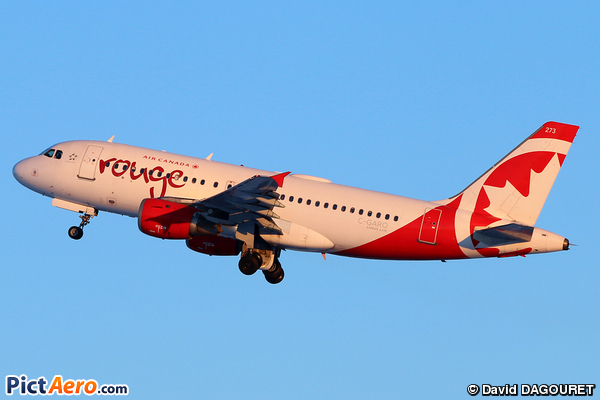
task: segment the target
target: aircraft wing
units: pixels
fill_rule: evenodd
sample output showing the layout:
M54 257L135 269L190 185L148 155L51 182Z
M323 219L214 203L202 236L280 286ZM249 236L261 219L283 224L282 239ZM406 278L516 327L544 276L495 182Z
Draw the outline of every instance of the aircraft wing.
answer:
M237 225L254 219L265 228L281 233L281 230L272 219L280 217L273 210L277 207L285 207L279 200L279 194L275 191L283 185L283 180L291 172L286 172L269 177L265 176L254 176L214 196L196 202L192 205L199 209L205 219L218 224L227 225Z

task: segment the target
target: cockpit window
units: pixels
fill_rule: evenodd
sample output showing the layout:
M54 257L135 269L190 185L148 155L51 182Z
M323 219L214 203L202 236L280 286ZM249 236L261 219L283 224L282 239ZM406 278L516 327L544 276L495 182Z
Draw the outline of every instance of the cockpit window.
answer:
M46 151L42 154L50 158L54 157L55 149L50 149Z
M63 152L60 150L56 150L56 152L54 156L55 159L60 159L62 156Z

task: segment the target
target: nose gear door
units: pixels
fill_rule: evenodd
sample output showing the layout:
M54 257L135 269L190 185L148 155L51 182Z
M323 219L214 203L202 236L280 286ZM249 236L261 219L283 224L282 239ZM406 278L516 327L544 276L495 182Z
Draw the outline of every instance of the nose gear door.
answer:
M93 180L95 179L96 166L99 161L100 154L104 148L99 146L93 145L89 145L83 157L78 175L78 177L82 179Z

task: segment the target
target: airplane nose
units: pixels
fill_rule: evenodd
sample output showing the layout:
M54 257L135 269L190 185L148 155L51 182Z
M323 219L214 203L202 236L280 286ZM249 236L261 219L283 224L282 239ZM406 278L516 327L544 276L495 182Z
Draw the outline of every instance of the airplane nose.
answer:
M23 175L24 164L24 160L23 160L14 165L12 172L15 179L21 183L22 183Z
M28 159L24 159L13 166L13 175L18 182L27 187L29 187L29 180L32 178L37 177L37 168L31 168L31 164Z

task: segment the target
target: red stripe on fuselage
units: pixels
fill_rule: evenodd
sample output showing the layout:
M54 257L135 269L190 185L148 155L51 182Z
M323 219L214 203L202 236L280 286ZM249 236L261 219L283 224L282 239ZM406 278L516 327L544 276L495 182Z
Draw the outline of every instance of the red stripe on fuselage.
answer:
M462 197L461 195L448 205L434 208L441 211L437 235L436 244L423 243L418 240L423 219L422 215L401 228L385 236L355 248L342 251L334 254L352 257L379 259L412 260L430 260L467 258L465 254L461 251L456 238L455 229L455 216Z

